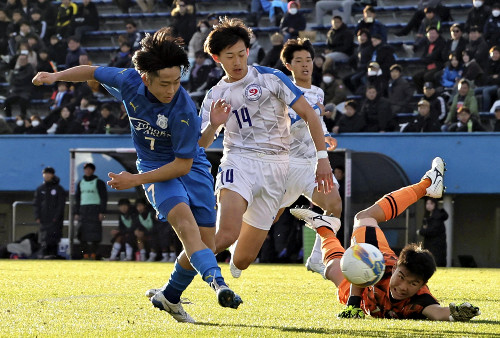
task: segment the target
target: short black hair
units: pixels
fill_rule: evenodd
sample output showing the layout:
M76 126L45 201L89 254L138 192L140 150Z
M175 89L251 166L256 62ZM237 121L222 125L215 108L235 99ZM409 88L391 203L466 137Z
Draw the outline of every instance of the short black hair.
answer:
M357 103L353 100L347 100L344 105L345 107L348 106L352 107L356 112L357 108ZM345 170L343 169L342 169L343 171Z
M432 30L434 30L439 33L439 31L436 26L427 26L426 30L426 34L427 33Z
M146 199L141 197L142 198L137 198L135 202L136 207L138 204L142 204L146 206L146 207L150 205L149 204Z
M500 52L500 46L495 45L491 47L489 51L489 53L494 53L492 52L496 51Z
M338 169L345 173L345 167L342 165L337 165L333 168L335 169L333 170ZM348 100L351 101L353 100Z
M180 67L182 75L188 71L190 65L187 54L183 47L183 42L182 38L174 37L170 28L164 27L155 32L153 35L147 33L145 37L140 41L141 48L135 52L132 61L136 70L140 73L150 76L158 76L158 71L165 68Z
M67 41L70 42L68 41L73 41L79 43L81 42L80 38L78 36L74 35L73 35L69 37L68 37Z
M89 162L87 163L85 163L83 168L86 169L88 167L95 171L96 167L93 163Z
M127 205L130 206L131 204L129 200L130 199L124 198L123 198L119 200L118 203L119 206L123 205Z
M375 13L375 8L373 7L374 6L368 5L364 7L363 12L363 13L368 12Z
M226 17L219 21L219 24L215 26L206 39L204 45L204 51L211 55L219 55L225 48L233 46L240 40L244 42L246 48L250 48L250 37L252 33L252 30L244 24L242 20L233 18L230 19Z
M469 88L471 87L469 81L467 79L463 78L464 79L459 80L459 85L461 85L466 84Z
M291 63L293 56L294 52L304 50L310 53L311 58L314 59L315 55L314 48L311 43L309 39L298 38L300 39L289 39L284 45L282 49L280 54L280 58L283 64Z
M457 112L457 114L460 113L464 112L468 114L469 115L471 115L471 112L469 108L465 106L463 106L459 108Z
M399 256L397 263L398 266L404 265L411 273L421 277L425 284L430 279L436 270L436 264L434 258L432 254L429 250L422 248L420 244L412 243L406 245L402 250Z
M133 26L133 27L137 27L137 26L136 22L131 19L127 19L129 20L125 20L125 25L128 25L129 24Z

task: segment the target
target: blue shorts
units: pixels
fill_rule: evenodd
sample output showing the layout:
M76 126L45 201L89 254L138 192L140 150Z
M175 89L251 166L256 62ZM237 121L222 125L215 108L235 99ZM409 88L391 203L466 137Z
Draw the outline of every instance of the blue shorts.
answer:
M143 185L148 200L156 211L160 221L166 221L169 212L179 203L186 203L190 208L199 227L215 227L216 219L216 199L214 193L214 179L210 172L208 167L204 166L197 167L193 166L188 174L181 177L166 181ZM153 170L159 168L158 163L150 164L142 162L137 164L139 172L144 172Z

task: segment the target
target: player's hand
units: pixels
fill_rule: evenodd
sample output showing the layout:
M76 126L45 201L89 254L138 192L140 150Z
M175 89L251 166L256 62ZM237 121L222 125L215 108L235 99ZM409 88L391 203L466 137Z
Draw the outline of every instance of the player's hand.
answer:
M220 99L212 102L210 112L210 124L216 128L225 123L227 120L231 111L231 105L224 100Z
M327 150L332 151L336 149L338 144L336 139L330 136L325 136L325 142L330 146L327 149Z
M108 173L108 175L111 179L111 180L107 182L107 185L117 190L123 190L131 188L137 186L134 182L135 175L125 171L123 171L118 174L112 173L113 172Z
M324 158L322 159L318 159L317 163L316 172L316 179L315 181L318 185L318 191L326 194L330 192L333 188L334 184L333 179L332 169L328 158Z
M55 83L57 80L56 73L40 72L38 72L32 80L32 82L35 86L39 86L44 84L48 84L49 85Z
M468 321L474 317L479 315L481 314L480 309L467 302L465 302L458 305L454 303L450 303L449 306L451 317L456 321Z
M337 315L338 318L355 318L364 319L365 317L365 315L361 308L355 307L351 305L347 307L342 311L342 312Z

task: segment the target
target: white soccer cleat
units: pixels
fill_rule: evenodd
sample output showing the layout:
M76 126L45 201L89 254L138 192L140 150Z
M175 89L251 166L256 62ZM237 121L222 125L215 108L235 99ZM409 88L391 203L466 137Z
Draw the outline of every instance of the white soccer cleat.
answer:
M299 220L303 220L309 228L315 230L320 227L325 227L329 228L336 234L340 227L341 226L340 219L332 216L321 215L309 209L301 208L291 208L290 213Z
M427 178L431 180L431 184L426 190L426 196L434 198L441 198L445 189L444 184L444 180L445 164L442 158L438 157L433 159L431 169L424 175L422 179Z
M307 260L305 265L307 269L307 271L311 271L320 274L323 278L327 279L326 278L324 274L325 270L325 266L322 261L314 262L310 259L312 258L310 256Z
M190 315L186 313L181 304L185 304L190 303L182 300L175 304L169 302L164 296L162 292L157 292L151 299L153 306L170 314L173 318L179 322L195 323L195 321Z
M150 289L146 291L145 295L150 299L157 293L161 291L161 289L159 288L152 288L154 289Z
M231 259L229 265L231 274L233 278L239 278L241 276L242 270L238 269L234 264L232 258Z

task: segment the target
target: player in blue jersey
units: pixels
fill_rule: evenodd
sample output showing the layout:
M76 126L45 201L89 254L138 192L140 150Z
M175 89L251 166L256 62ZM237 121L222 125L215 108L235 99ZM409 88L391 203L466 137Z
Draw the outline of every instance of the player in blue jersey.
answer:
M141 49L135 52L133 59L135 69L123 69L107 67L80 66L56 73L38 73L33 80L34 85L51 84L57 81L80 81L97 80L124 104L130 119L132 137L138 155L137 166L139 174L124 172L117 174L111 173L108 185L119 190L126 189L142 184L148 199L157 212L160 219L167 220L174 228L184 246L184 250L177 259L169 281L162 289L147 292L154 306L169 313L179 322L195 322L182 308L180 297L197 273L217 292L219 304L224 307L237 308L242 301L240 297L227 287L213 253L215 249L215 223L216 219L213 180L204 150L198 146L201 126L195 105L187 93L180 85L180 77L189 69L189 62L180 40L173 38L167 28L163 28L152 35L147 35L141 42Z
M208 92L204 100L201 111L203 132L199 144L205 148L212 143L215 135L224 127L224 152L216 182L216 191L218 198L218 229L216 235L216 252L220 252L235 243L230 265L232 275L236 277L254 261L278 212L285 191L289 162L290 140L290 119L287 112L291 106L307 125L315 147L315 177L319 191L329 193L333 187L333 177L326 149L320 120L299 89L282 72L271 68L247 65L250 42L251 31L241 20L225 18L212 31L205 42L205 51L211 55L215 62L220 63L225 72L223 79Z

